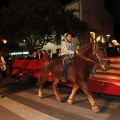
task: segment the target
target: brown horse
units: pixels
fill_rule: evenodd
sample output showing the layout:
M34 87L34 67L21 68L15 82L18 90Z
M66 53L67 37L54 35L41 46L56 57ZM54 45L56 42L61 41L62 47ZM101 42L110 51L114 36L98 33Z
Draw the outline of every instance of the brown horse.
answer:
M104 59L107 57L106 53L104 49L101 45L99 45L96 43L92 43L84 46L79 50L79 53L72 58L71 59L72 63L70 67L69 66L68 75L68 82L72 82L74 85L71 93L68 100L66 101L70 104L72 104L74 97L78 90L80 89L84 92L88 99L92 107L92 109L94 112L98 112L99 110L91 94L91 93L88 88L87 83L90 73L90 72L94 65L94 63L99 63L100 66L102 70L108 70L109 68L109 62L106 60L103 60L104 57ZM60 97L59 93L57 89L57 86L61 78L62 71L63 65L63 60L60 58L56 58L52 60L48 59L43 65L40 71L40 77L38 80L39 89L38 94L39 97L42 97L42 89L44 84L49 76L50 75L52 75L54 80L53 81L52 87L57 100L60 101Z

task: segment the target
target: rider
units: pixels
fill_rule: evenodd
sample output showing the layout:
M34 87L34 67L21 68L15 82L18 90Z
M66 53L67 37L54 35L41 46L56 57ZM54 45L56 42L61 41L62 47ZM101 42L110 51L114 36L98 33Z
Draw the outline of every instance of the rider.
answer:
M71 43L72 39L72 35L69 33L67 33L65 38L62 42L61 47L61 55L63 59L64 65L62 75L62 80L60 81L65 82L66 82L68 69L70 65L71 61L70 62L70 58L74 56L74 46L72 42Z

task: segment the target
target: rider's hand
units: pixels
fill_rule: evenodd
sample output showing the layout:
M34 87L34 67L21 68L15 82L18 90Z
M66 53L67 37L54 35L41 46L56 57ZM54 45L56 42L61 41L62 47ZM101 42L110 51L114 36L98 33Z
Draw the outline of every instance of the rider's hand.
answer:
M79 54L78 50L74 51L77 53L75 54Z

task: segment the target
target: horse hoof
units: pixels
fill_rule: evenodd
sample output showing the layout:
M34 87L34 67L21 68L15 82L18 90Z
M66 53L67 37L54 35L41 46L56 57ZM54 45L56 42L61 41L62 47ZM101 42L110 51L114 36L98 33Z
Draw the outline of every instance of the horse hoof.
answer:
M38 94L38 97L42 98L42 96Z
M57 101L60 102L61 102L61 99L60 98L56 98Z
M42 93L40 93L39 92L38 97L42 98Z
M68 104L72 105L73 102L71 102L73 101L68 99L67 102Z
M95 107L92 107L92 111L96 113L100 111L100 110L97 106L93 106Z

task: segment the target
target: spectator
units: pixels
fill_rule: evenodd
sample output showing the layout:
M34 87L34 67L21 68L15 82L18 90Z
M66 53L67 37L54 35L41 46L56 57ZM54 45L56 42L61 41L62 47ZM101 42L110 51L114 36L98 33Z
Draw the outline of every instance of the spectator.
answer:
M9 67L9 71L11 76L12 71L12 67L13 61L11 57L10 57L7 62L7 63Z
M120 55L117 50L117 49L112 42L108 42L110 43L107 43L107 48L106 49L107 55L108 57L112 57L119 56Z
M53 56L52 57L53 53L52 55L51 50L48 50L48 54L49 58L52 58Z
M28 54L26 59L29 59L30 60L34 58L32 56L30 52L29 54Z
M49 58L47 52L46 54L46 50L42 50L42 57L41 58L46 60L47 59Z
M3 51L1 49L0 51L0 83L1 83L3 76L4 72L5 74L6 68L6 64L5 66L6 63L3 56L2 55Z
M34 51L33 54L33 59L39 59L39 57L36 51Z
M58 52L57 57L61 57L61 49L59 49Z
M120 55L120 46L117 46L117 50Z

